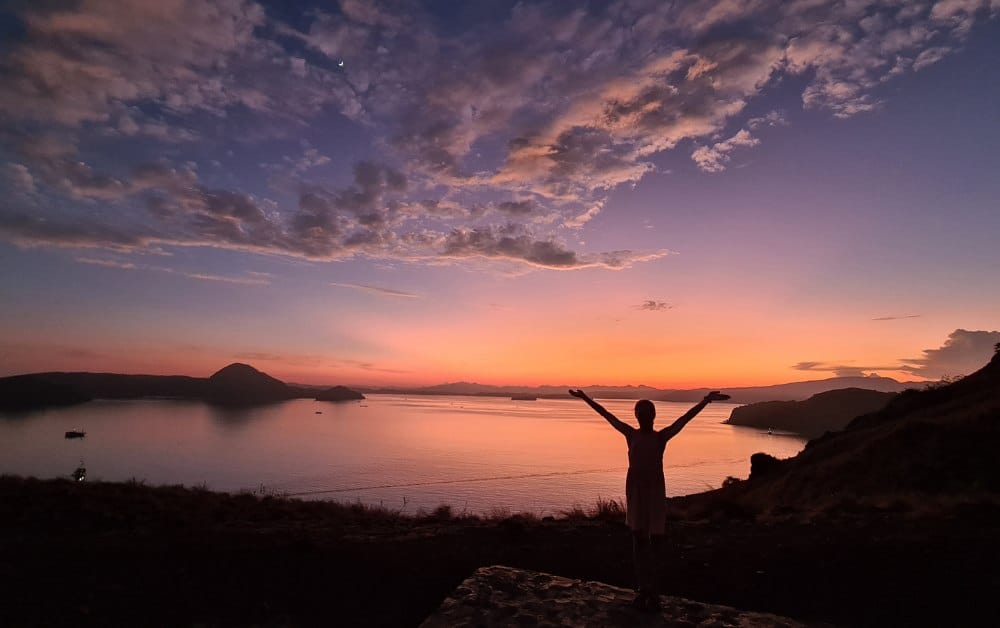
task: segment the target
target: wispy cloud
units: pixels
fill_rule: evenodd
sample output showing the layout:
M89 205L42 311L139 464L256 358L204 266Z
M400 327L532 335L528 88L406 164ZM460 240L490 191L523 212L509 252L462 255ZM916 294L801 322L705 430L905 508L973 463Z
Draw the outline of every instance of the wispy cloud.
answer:
M247 285L269 285L271 281L261 278L252 278L238 277L201 273L194 273L182 272L181 275L190 278L199 280Z
M83 257L77 257L74 261L85 264L114 268L127 269L134 269L138 267L134 263L121 261L112 259Z
M270 285L268 273L248 273L251 277L243 277L194 272L182 271L167 267L160 266L138 265L134 263L109 258L75 257L76 262L90 265L127 270L140 270L171 274L202 281L210 281L246 285Z
M889 316L878 317L870 320L875 321L888 321L900 320L918 318L922 316L919 314L915 314L913 315Z
M647 311L667 311L675 308L675 305L667 302L649 299L635 306L636 309Z
M897 371L901 370L901 365L860 365L854 364L849 361L843 362L835 362L803 361L792 366L793 369L803 371L820 372L831 373L838 377L864 377L874 375L876 371Z
M415 293L358 283L340 282L330 282L330 286L348 288L380 296L394 298L416 299L423 298Z
M708 172L722 172L731 158L730 153L738 147L751 147L759 144L759 140L751 135L748 130L742 129L734 135L726 140L707 146L700 146L693 151L692 158L701 170Z

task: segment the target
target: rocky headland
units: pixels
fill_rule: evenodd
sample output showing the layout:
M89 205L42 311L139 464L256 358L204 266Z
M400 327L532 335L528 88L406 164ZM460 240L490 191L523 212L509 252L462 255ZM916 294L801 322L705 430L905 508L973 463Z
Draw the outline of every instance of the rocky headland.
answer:
M849 388L819 393L804 401L767 401L741 406L733 409L727 423L735 425L792 432L812 438L820 436L826 432L840 430L847 426L855 417L879 410L895 397L896 393L856 388Z

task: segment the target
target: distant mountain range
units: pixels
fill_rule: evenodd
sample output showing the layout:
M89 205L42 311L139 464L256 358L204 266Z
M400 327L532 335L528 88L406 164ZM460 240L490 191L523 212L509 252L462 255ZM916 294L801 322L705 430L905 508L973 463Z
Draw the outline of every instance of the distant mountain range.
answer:
M900 382L888 377L871 376L867 377L840 377L755 387L727 387L723 386L692 389L661 389L642 385L636 386L614 386L592 385L584 388L592 397L608 399L647 399L663 401L696 402L712 390L722 390L731 396L733 402L743 404L765 401L798 401L826 391L848 388L854 388L895 393L911 388L922 388L925 382ZM566 398L568 388L578 388L578 385L508 386L497 386L466 382L456 382L425 387L411 388L379 387L355 387L361 392L418 395L458 395L508 397L516 395L526 395L541 398Z
M362 394L341 386L325 389L321 387L309 388L289 385L246 364L236 363L226 366L207 378L180 376L142 375L77 372L58 372L40 373L0 378L0 410L22 410L79 403L95 399L121 399L154 398L195 399L223 405L254 405L296 398L312 398L325 401L341 401L365 398Z
M197 399L228 405L249 405L295 398L310 398L326 400L363 399L362 393L384 393L414 395L452 395L508 397L566 398L568 389L579 385L497 386L466 382L456 382L418 388L318 386L285 383L246 364L234 363L205 378L174 375L137 375L79 372L48 372L0 378L0 409L29 408L77 403L91 399L126 399L150 397ZM841 377L757 387L723 387L688 389L662 389L646 386L614 386L592 385L585 388L592 397L608 399L649 399L661 401L696 402L712 389L723 389L735 403L746 404L764 401L798 401L829 390L853 388L893 393L925 385L919 382L900 382L890 378L874 376L870 377Z

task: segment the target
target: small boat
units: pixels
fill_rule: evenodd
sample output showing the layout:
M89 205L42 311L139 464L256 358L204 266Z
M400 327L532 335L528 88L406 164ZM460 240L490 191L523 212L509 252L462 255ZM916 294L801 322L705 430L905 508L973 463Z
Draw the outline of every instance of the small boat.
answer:
M767 431L767 434L772 435L773 433L772 428L769 427Z
M81 431L72 430L65 432L65 439L84 438L86 435L86 431Z
M86 478L86 467L80 466L70 475L75 481L80 482L84 481Z
M315 414L322 414L322 411L315 411L314 415Z

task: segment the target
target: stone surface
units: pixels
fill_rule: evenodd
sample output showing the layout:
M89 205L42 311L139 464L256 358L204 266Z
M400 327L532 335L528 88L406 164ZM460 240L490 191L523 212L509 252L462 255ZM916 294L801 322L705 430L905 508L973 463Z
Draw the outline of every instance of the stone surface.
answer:
M806 625L787 618L769 614L742 611L730 607L700 603L676 597L661 596L662 608L658 613L638 611L630 605L635 596L633 591L596 582L585 582L542 573L501 566L482 567L463 582L420 627L427 628L532 626L543 627L674 626L712 628L802 627Z

